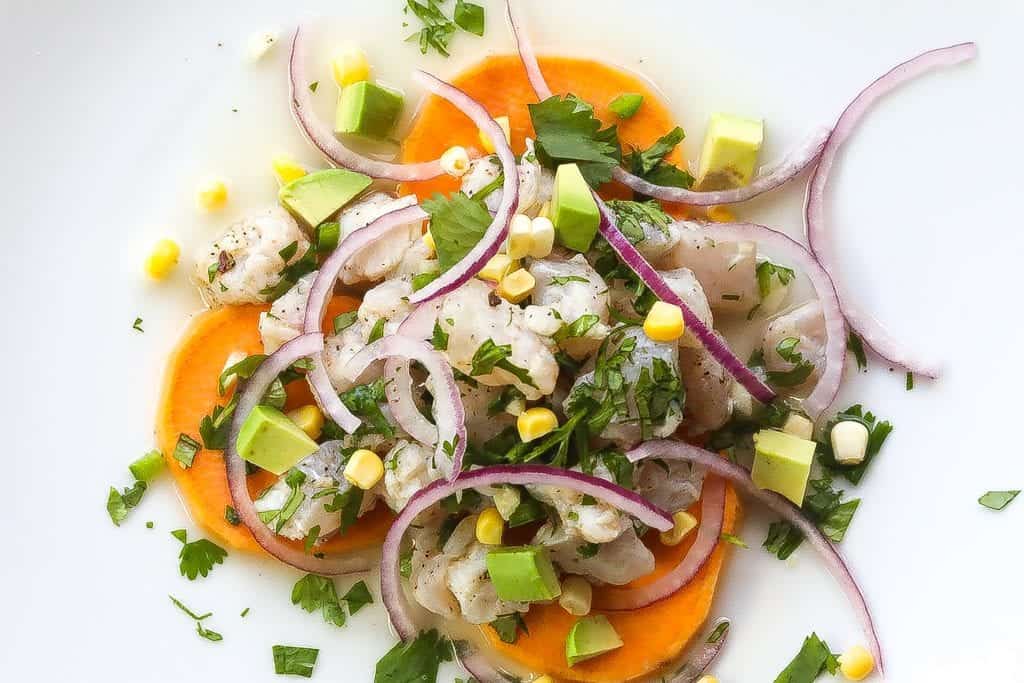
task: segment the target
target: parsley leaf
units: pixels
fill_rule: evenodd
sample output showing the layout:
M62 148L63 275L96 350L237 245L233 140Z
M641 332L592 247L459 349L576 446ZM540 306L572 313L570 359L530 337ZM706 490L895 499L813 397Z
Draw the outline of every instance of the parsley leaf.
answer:
M295 646L273 645L272 649L275 673L293 675L310 678L318 657L319 649Z
M838 663L837 656L833 654L827 644L813 632L804 642L801 649L791 662L775 679L773 683L813 683L824 671L833 674L838 670Z
M188 536L184 530L177 530L172 533L183 545L179 555L179 566L181 575L186 577L190 580L194 580L199 576L206 577L216 564L222 564L227 553L223 548L206 539L201 539L191 542L186 542Z
M422 208L431 215L430 231L435 243L440 268L443 273L459 262L480 240L492 222L491 215L482 203L468 197L463 192L456 192L449 199L437 194L422 203Z
M438 670L441 662L452 660L452 648L450 643L436 631L432 629L421 633L409 643L398 643L379 660L375 670L374 683L436 683Z
M529 632L520 612L515 612L511 614L499 616L489 624L495 631L503 642L513 644L517 641L520 629L528 635Z
M1005 491L989 491L982 495L978 500L981 505L992 510L1000 511L1007 507L1020 493L1020 490L1009 490Z
M553 169L562 164L576 163L589 185L595 188L611 179L611 172L621 158L621 150L615 125L602 130L600 121L594 116L593 108L572 95L561 97L556 95L539 103L527 105L536 135L535 149L539 161L546 167Z

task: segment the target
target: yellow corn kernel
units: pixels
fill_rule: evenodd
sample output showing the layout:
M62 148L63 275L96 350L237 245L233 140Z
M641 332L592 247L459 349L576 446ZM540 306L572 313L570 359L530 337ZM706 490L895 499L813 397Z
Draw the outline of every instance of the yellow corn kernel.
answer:
M682 312L679 307L662 301L658 301L653 304L643 324L645 334L652 340L659 342L672 342L677 340L683 335L685 328Z
M716 222L727 223L735 222L736 218L732 211L727 206L719 205L713 205L706 208L706 214L709 219Z
M558 427L558 419L554 412L547 408L541 407L535 407L524 411L517 419L517 429L522 442L529 442L549 434Z
M852 681L861 681L871 674L875 666L875 662L871 653L864 647L857 645L850 648L839 657L840 671L847 680Z
M479 133L479 138L481 145L486 153L491 154L495 153L496 149L494 144L490 137L481 130ZM508 116L502 116L494 119L502 129L505 135L506 141L510 141L510 122Z
M433 258L436 254L436 244L432 235L428 229L423 235L423 241L429 252L428 257Z
M293 160L283 156L279 156L272 159L272 164L274 172L277 177L280 184L285 185L301 177L305 176L307 172L305 168Z
M487 280L498 283L515 267L517 267L517 263L507 255L499 253L492 257L479 272L477 276L481 279Z
M555 679L547 675L542 675L532 680L534 681L530 683L556 683Z
M521 214L517 214L512 220L510 225L509 232L506 244L506 254L513 259L519 259L524 258L529 255L532 245L532 221L528 216Z
M590 613L592 600L592 586L587 580L579 576L569 576L562 583L562 591L558 601L560 606L567 612L575 616L584 616Z
M369 80L370 68L366 54L362 49L355 45L347 44L338 52L332 61L333 78L340 88L357 82Z
M321 411L317 405L309 404L311 405L305 405L288 412L287 416L311 438L315 440L320 436L324 423L324 417Z
M200 207L205 210L210 211L221 209L226 205L228 198L228 190L224 181L220 180L212 180L200 186L197 193L197 202Z
M180 254L180 247L175 241L168 239L158 241L146 259L144 265L145 272L150 277L157 280L164 279L174 268L178 262Z
M545 258L551 254L554 245L555 233L554 227L552 221L546 216L539 216L531 221L531 244L529 256L533 258Z
M368 490L374 487L384 475L384 466L379 456L372 451L365 449L360 449L353 453L344 469L344 476L352 485L364 490Z
M464 147L458 146L453 146L446 150L441 156L439 162L443 171L449 175L458 178L463 176L468 170L470 165L470 161L468 153Z
M477 519L475 528L477 541L484 545L501 545L504 527L504 521L497 509L493 508L488 508L481 512Z
M506 275L499 283L496 289L496 293L510 303L518 304L530 296L536 284L534 276L524 269L521 268Z
M696 683L719 683L718 679L711 675L703 675Z
M673 546L677 545L692 531L697 527L697 521L695 517L684 510L676 512L673 516L673 528L668 531L659 533L659 537L663 545Z

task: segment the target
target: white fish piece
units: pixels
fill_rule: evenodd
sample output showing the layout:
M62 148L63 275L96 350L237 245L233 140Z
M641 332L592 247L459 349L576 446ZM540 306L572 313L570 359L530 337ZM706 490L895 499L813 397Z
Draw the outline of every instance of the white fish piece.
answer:
M340 275L341 281L345 284L380 281L386 278L402 264L406 253L417 241L422 242L422 221L417 221L400 228L395 228L386 239L382 239L354 254L345 265ZM376 192L342 210L339 216L341 239L366 226L378 218L393 211L415 205L417 201L415 196L409 195L397 198L383 192Z
M526 145L527 149L517 166L519 178L519 200L518 213L534 216L542 205L550 200L553 194L554 174L542 167L536 157L533 140L527 138ZM461 188L462 192L471 197L494 181L501 175L501 164L496 155L489 155L470 162L470 168L463 177ZM500 204L503 194L502 190L498 187L483 200L489 211L495 212Z
M734 403L734 379L703 347L693 348L680 348L679 362L682 381L686 391L686 412L689 418L690 433L701 433L716 429L726 423L732 414Z
M357 321L337 334L326 337L323 355L325 368L333 386L340 392L346 391L355 385L345 375L344 369L348 362L361 350L366 347L366 341L371 330ZM368 367L358 380L363 383L372 381L380 377L383 372L383 362L377 362Z
M689 268L678 268L660 273L668 286L707 327L713 328L713 317L710 305L703 288L694 273ZM691 330L687 328L679 341L680 346L699 348L703 348Z
M655 567L655 559L652 552L640 540L631 524L617 537L612 541L595 546L562 527L555 529L547 522L538 531L532 542L548 547L551 560L568 573L586 576L600 583L623 585L652 572Z
M270 311L261 313L259 320L259 329L265 353L270 354L301 333L310 290L319 271L313 271L300 279L292 288L273 303Z
M674 249L682 238L681 230L675 222L671 222L663 228L659 226L642 220L640 226L643 232L643 238L634 245L649 262L656 262Z
M448 336L448 348L444 353L453 367L468 375L472 374L472 360L482 344L490 339L497 346L510 345L511 353L508 362L527 371L533 386L521 380L509 371L495 367L492 372L472 377L480 383L491 386L513 385L531 401L553 392L558 374L558 365L544 340L525 325L522 309L503 300L492 305L490 299L491 289L480 280L472 279L445 298L438 316L438 325Z
M431 272L437 272L440 268L438 261L422 237L413 241L405 251L399 264L387 275L392 278L406 278L410 279L414 276Z
M434 449L416 442L399 439L384 458L385 469L383 499L396 512L402 510L414 494L443 475L438 471L432 471L431 462L435 454Z
M702 286L712 310L717 313L746 315L752 308L760 303L760 294L756 278L757 256L757 244L751 241L733 242L716 242L705 235L698 224L682 221L675 224L680 234L680 240L671 250L658 260L656 267L662 269L688 268L693 272Z
M481 444L494 437L507 427L515 423L514 417L503 410L492 415L489 406L500 400L504 387L494 387L478 383L474 386L459 380L458 385L465 411L467 435L469 442L473 444Z
M556 310L563 324L569 325L586 315L597 316L597 321L583 336L564 339L560 344L573 358L580 359L596 351L609 332L608 321L609 289L606 283L580 253L567 260L534 259L528 267L536 282L532 297L533 304Z
M690 508L700 497L705 473L703 468L685 462L670 460L645 460L637 465L634 477L636 484L634 490L653 504L671 513Z
M559 515L561 522L560 527L564 527L568 534L578 536L587 542L596 543L607 543L618 537L627 528L632 526L629 519L613 507L599 500L589 505L584 505L584 494L572 489L546 485L526 485L527 490L534 498L553 507ZM598 465L591 474L598 477L614 482L614 478L604 465ZM581 471L577 465L572 471Z
M406 317L413 309L409 301L409 297L412 293L412 285L408 279L388 279L366 291L358 310L358 319L362 324L362 328L368 338L380 318L385 319L384 334L392 334Z
M232 224L213 242L198 252L191 279L197 286L204 301L211 307L266 302L266 296L262 292L274 287L280 282L282 268L300 259L309 248L309 240L289 213L280 207L273 207L244 217ZM279 253L293 243L297 246L294 254L286 262Z
M803 360L811 362L815 368L802 385L812 384L822 372L824 365L826 334L824 317L820 301L815 299L800 305L771 319L761 337L766 369L770 371L783 372L794 369L794 363L783 359L779 354L777 348L780 343L789 338L799 339L793 350L802 354Z
M528 305L524 311L524 321L527 328L539 335L545 337L550 337L557 333L562 325L560 316L554 308L550 306L546 306Z

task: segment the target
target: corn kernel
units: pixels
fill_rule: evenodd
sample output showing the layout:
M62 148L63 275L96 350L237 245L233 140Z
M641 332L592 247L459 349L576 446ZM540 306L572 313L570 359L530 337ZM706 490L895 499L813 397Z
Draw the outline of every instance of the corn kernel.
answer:
M844 420L835 424L831 430L830 437L835 459L842 465L855 465L860 463L865 459L869 436L869 431L862 423L854 420Z
M446 150L440 157L440 163L442 170L450 176L458 178L463 176L468 170L470 165L470 161L468 153L464 147L458 146L453 146Z
M436 244L432 235L428 229L423 235L423 241L428 250L428 257L433 258L436 254Z
M679 510L673 516L673 529L659 534L660 541L663 545L672 546L678 545L685 537L697 527L697 521L695 517L684 510Z
M782 428L782 431L802 439L809 440L813 440L813 424L809 419L798 413L794 412L789 414Z
M536 284L534 276L525 269L520 268L506 275L499 283L496 289L496 293L510 303L518 304L527 298L531 295Z
M300 407L288 412L287 416L311 438L315 440L319 438L324 424L324 417L321 411L317 405L310 404Z
M839 657L840 671L847 680L854 681L861 681L871 674L874 669L875 664L873 656L868 650L861 646L857 645L850 648Z
M488 508L481 512L477 519L475 528L477 541L484 545L501 545L504 527L504 521L498 510L493 508Z
M652 340L658 342L675 342L683 335L685 328L682 312L679 307L662 301L657 301L652 306L644 322L643 328L646 335Z
M513 259L519 259L524 258L529 255L532 245L532 220L527 216L522 214L518 214L511 220L506 246L506 254Z
M590 583L580 576L569 576L562 583L562 591L558 601L560 606L567 612L575 616L585 616L591 611L592 595L592 587Z
M531 224L531 245L529 255L533 258L545 258L550 255L554 245L555 231L552 221L546 215L534 218Z
M545 201L541 206L537 214L537 217L542 217L546 218L549 217L550 209L550 201Z
M554 412L547 408L541 407L535 407L524 411L517 419L517 429L522 442L529 442L544 436L551 432L558 427L558 419Z
M357 82L369 80L370 68L365 52L356 45L347 44L342 47L332 61L332 68L334 79L340 88Z
M353 453L344 469L344 476L352 485L364 490L368 490L374 487L384 475L384 466L379 456L372 451L365 449L359 449Z
M498 283L518 264L505 254L495 254L488 262L477 274L480 279L487 280Z
M226 184L221 180L214 180L201 185L197 193L197 201L200 207L205 210L210 211L221 209L226 205L228 198L228 190Z
M279 156L272 159L272 164L274 172L277 177L280 184L285 185L301 177L305 176L307 172L305 168L293 160L283 156Z
M703 675L696 683L719 683L718 679L714 676L710 675Z
M728 207L721 205L714 205L706 208L706 214L709 219L715 222L726 223L736 222L736 218L732 211Z
M480 130L479 133L479 140L485 152L489 154L495 153L496 149L494 143L487 134ZM502 116L494 119L502 129L505 135L506 141L510 141L510 122L508 116Z
M530 683L556 683L555 679L547 675L542 675L532 680L534 681Z
M150 277L157 280L164 279L174 268L178 262L180 254L180 247L175 241L168 239L161 239L155 246L145 260L144 267L146 274Z

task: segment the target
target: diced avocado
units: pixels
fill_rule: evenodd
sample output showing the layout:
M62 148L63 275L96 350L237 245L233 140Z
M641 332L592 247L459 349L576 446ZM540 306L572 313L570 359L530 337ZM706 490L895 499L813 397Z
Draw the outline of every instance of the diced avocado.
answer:
M501 547L489 552L486 558L486 562L489 574L498 596L502 600L520 602L531 602L553 600L561 594L561 587L554 567L545 548L538 546Z
M701 191L710 191L735 188L749 183L755 172L764 134L763 121L744 118L724 113L715 113L711 117L705 136L698 176L698 186Z
M600 218L599 210L590 188L576 164L563 164L557 168L549 216L554 226L557 240L564 246L579 252L585 252L589 249L598 229Z
M636 93L625 93L618 96L610 102L609 109L621 119L626 119L630 118L636 114L643 102L643 95Z
M569 666L574 666L581 662L598 656L623 646L623 642L613 627L604 615L595 615L582 618L573 625L566 639L566 656Z
M404 100L401 93L367 81L361 81L343 88L337 105L335 130L339 134L347 134L376 139L384 139L391 133L403 108Z
M816 443L779 431L763 429L754 434L755 457L751 475L754 482L760 488L774 491L786 497L798 506L802 505L816 447Z
M319 445L304 432L282 412L269 406L260 405L254 408L241 427L236 444L240 456L245 460L276 475L281 475L307 456L318 450Z
M288 210L312 227L319 225L367 188L372 181L368 176L343 169L326 169L305 175L281 187L279 194L279 200Z

